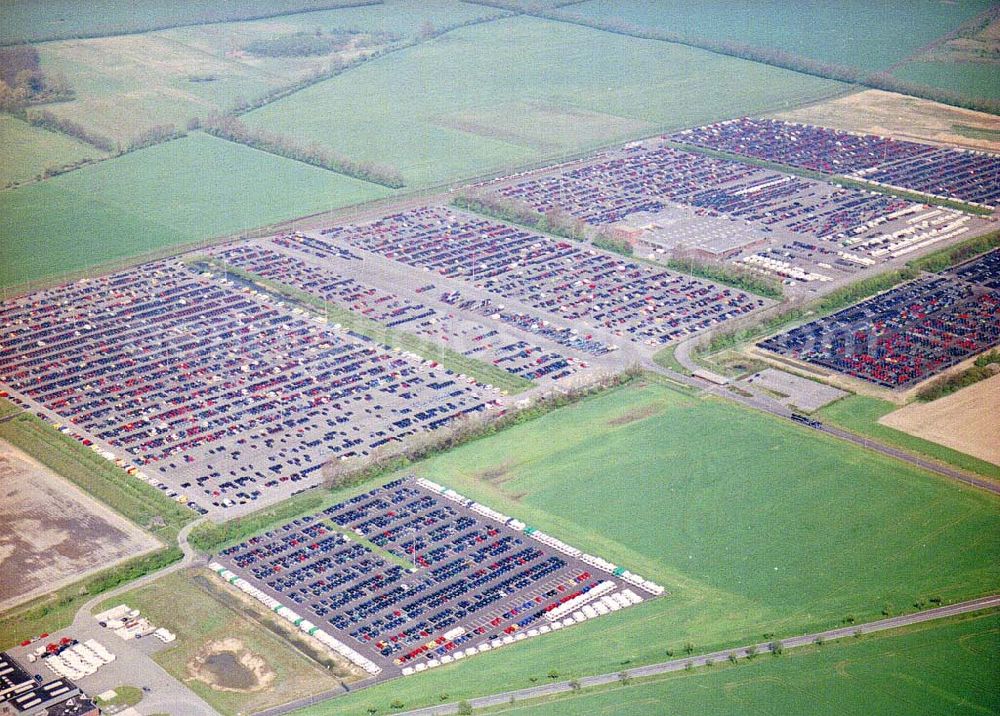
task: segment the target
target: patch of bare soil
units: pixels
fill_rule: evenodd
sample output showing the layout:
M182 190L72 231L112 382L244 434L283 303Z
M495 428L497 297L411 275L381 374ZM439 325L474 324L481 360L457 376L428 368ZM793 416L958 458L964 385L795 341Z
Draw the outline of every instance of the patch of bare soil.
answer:
M260 691L269 687L275 678L276 674L263 657L248 650L240 639L227 638L221 640L209 642L191 658L187 665L188 672L194 678L205 683L215 690L245 693Z
M990 114L950 106L927 100L879 90L867 90L843 97L772 115L775 119L814 124L854 132L869 133L901 139L995 151L1000 151L1000 142L987 136L1000 129L1000 118ZM984 137L965 136L956 131L956 126L987 133Z

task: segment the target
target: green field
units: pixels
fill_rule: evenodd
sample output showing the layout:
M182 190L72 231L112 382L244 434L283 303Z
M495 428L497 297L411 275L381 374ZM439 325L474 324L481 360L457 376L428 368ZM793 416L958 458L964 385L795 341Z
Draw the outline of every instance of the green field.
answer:
M859 395L853 395L842 399L820 410L818 414L824 421L834 423L852 431L904 449L911 452L924 455L988 477L1000 479L1000 467L949 448L877 423L881 417L899 408L899 406L881 399Z
M988 63L931 61L915 61L904 65L893 72L896 77L911 82L929 85L972 97L1000 100L1000 64Z
M39 2L20 0L0 0L0 43L7 44L22 41L33 42L55 38L83 37L125 32L136 32L154 28L259 16L337 6L351 0L241 0L239 4L220 3L215 0L139 0L124 4L116 0L89 0L84 12L77 0L46 0Z
M223 714L254 712L304 696L337 688L339 681L336 675L304 656L272 631L275 627L262 627L261 623L280 624L282 620L272 615L265 617L257 609L249 610L231 596L231 592L208 570L176 572L160 579L150 585L106 601L97 608L103 609L123 603L138 609L157 626L163 626L176 634L177 638L168 648L158 651L152 659ZM256 693L218 691L192 677L188 669L188 662L206 643L227 638L239 639L250 651L263 657L269 668L276 673L272 687Z
M335 61L352 61L362 52L372 52L392 42L389 36L363 34L363 48L352 44L327 55L276 58L256 56L244 50L253 43L301 33L326 32L348 30L364 33L389 32L396 40L414 36L426 21L438 28L499 12L450 0L438 0L426 4L413 1L295 14L257 21L193 25L149 33L91 39L57 41L39 45L45 71L63 73L76 92L75 99L48 107L56 116L82 124L90 130L125 144L142 131L164 123L183 128L192 117L205 118L208 113L227 111L240 102L250 101L316 73L328 71Z
M989 7L989 0L957 0L950 2L935 0L888 0L881 2L862 0L841 0L837 2L806 0L790 3L783 0L759 0L755 1L707 0L695 3L672 0L649 2L645 0L592 0L567 7L566 11L601 20L620 20L632 25L716 40L730 41L789 52L823 62L856 67L872 71L885 69Z
M3 160L0 164L0 188L14 182L22 182L33 179L44 171L46 167L66 165L87 158L95 158L101 155L99 150L67 136L35 127L10 115L0 114L0 156Z
M669 713L727 716L804 714L838 716L845 714L929 716L997 713L1000 709L1000 615L995 612L939 623L935 623L787 652L779 658L764 656L735 666L721 665L647 682L556 699L552 701L495 709L489 713L541 716L575 716L582 713L597 716L658 716Z
M386 32L407 36L414 36L426 21L439 28L482 17L500 14L500 10L454 0L388 0L382 4L294 14L264 20L196 26L168 30L157 34L214 54L225 49L227 42L231 46L234 38L243 41L268 34L306 32L311 32L318 28L327 30L336 28L366 32Z
M914 603L934 597L949 601L990 593L1000 587L1000 516L997 500L777 419L710 398L690 398L653 383L615 390L431 459L417 471L574 544L664 584L671 595L510 649L504 649L305 711L310 714L352 714L372 703L385 711L395 697L411 708L433 701L445 690L454 700L529 685L555 668L563 678L620 670L624 666L664 660L689 640L700 652L761 639L769 632L787 636L842 624L849 615L859 622L912 609Z
M0 193L0 285L9 285L85 268L108 261L241 230L288 218L387 196L388 189L205 135L198 134L110 160L40 183Z
M155 34L143 34L107 38L61 41L42 45L38 48L45 71L65 74L76 94L76 99L47 106L48 110L58 117L76 122L99 134L125 145L140 132L154 126L170 124L183 129L190 118L228 110L238 97L254 98L274 87L290 82L295 76L291 71L285 76L264 71L250 64L208 54Z
M794 105L834 93L841 84L689 48L524 17L462 28L430 42L385 56L244 116L251 126L296 136L302 141L315 141L358 160L367 160L398 167L410 185L420 186L474 176L663 130Z

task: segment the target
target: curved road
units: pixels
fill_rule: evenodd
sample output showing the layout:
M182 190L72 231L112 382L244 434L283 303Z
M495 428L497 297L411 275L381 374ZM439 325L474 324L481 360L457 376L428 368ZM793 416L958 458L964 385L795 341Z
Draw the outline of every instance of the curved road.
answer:
M798 636L780 640L783 649L795 648L814 643L821 638L826 641L840 639L858 634L867 634L1000 606L1000 594L858 625ZM695 667L705 666L708 661L715 662L728 660L733 657L738 660L747 658L752 654L770 653L772 649L771 643L759 643L697 656L682 658L612 673L580 678L578 682L584 688L621 682L623 675L630 678L647 677L685 670L689 664ZM505 692L469 700L470 705L477 709L504 705L516 701L528 700L574 691L570 681L562 681L514 691ZM448 716L458 713L458 704L452 703L404 712L401 716Z
M59 631L82 641L93 638L105 644L120 658L98 671L84 686L91 691L95 684L111 680L102 687L111 689L121 683L128 683L150 689L135 708L142 714L163 713L190 716L218 716L218 712L181 682L162 669L149 655L144 643L120 640L98 624L92 613L98 604L119 595L142 587L171 573L206 560L189 545L187 538L191 530L207 518L200 518L184 526L178 534L177 542L184 554L182 560L157 571L98 595L88 601L77 611L71 627Z

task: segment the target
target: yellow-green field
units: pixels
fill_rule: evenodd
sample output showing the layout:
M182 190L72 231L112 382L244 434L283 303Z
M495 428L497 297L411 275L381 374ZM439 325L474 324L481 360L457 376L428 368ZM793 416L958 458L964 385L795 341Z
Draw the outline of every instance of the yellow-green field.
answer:
M0 286L21 283L181 244L235 232L280 220L387 196L389 192L382 187L202 134L197 134L99 163L37 184L0 192Z
M61 134L34 127L23 121L10 115L0 114L0 189L14 182L19 183L31 180L42 174L47 167L58 167L89 158L99 157L102 153L93 147Z
M841 90L838 83L703 51L527 17L518 17L462 28L431 41L382 57L244 116L249 125L314 141L353 158L396 166L411 186L428 185L491 172L664 130L796 105Z

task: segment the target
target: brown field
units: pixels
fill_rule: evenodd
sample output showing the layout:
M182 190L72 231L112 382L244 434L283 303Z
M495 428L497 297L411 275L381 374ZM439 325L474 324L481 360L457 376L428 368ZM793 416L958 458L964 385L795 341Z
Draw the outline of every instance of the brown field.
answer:
M0 440L0 575L0 612L124 560L160 547L158 541L5 441Z
M950 395L928 403L915 403L888 414L879 420L881 424L960 451L1000 466L1000 374L956 392Z
M987 138L990 133L1000 132L1000 118L986 113L953 107L928 100L877 90L868 90L786 112L769 115L777 119L814 124L850 131L876 134L900 139L952 145L1000 152L1000 140ZM960 128L968 133L983 132L986 136L975 138L959 133Z

